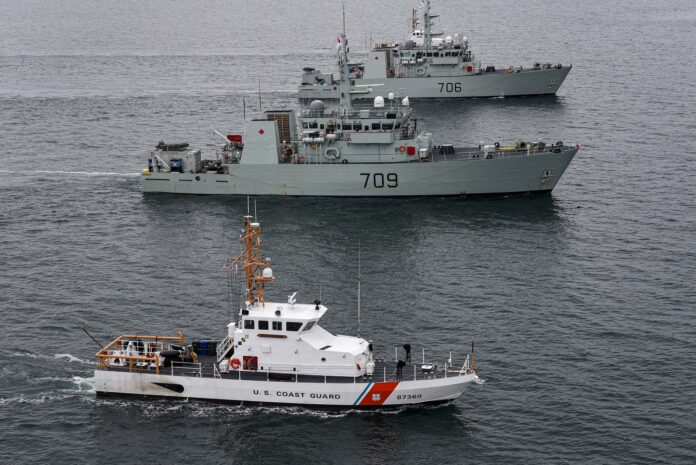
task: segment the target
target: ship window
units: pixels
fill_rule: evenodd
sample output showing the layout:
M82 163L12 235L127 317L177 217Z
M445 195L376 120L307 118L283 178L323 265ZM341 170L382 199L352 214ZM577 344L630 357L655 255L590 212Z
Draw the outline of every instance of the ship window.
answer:
M439 52L434 52L433 55L435 57L439 57Z
M368 131L369 129L369 125L365 125L364 128L365 131Z
M316 122L310 122L309 124L309 128L312 129L317 129L318 127L318 123Z
M374 130L379 131L381 127L380 123L372 123L372 130Z
M258 329L261 330L268 330L269 328L269 326L268 321L264 320L259 320L258 323Z
M282 322L280 321L272 321L272 329L274 330L278 330L282 331Z
M389 130L393 129L393 123L382 123L382 129L385 130Z
M300 327L301 329L302 323L300 322L287 322L286 325L286 330L289 331L299 331Z
M399 129L400 127L400 123L398 122L396 122L394 126L395 129Z
M244 321L244 328L247 329L254 329L254 320L246 319Z
M302 125L303 129L308 129L309 125L307 122L303 122Z
M315 321L309 321L305 326L303 329L303 332L306 331L310 330L314 325L317 322Z
M319 127L320 129L324 129L324 124L320 124Z
M342 129L345 130L352 130L353 128L352 124L343 124Z

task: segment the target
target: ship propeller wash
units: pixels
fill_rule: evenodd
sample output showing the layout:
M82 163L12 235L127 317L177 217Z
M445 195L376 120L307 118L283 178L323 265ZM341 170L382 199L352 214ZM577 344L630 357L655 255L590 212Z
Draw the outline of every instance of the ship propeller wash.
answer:
M458 363L453 362L452 355L443 363L426 362L423 350L422 364L410 361L410 345L404 345L405 355L402 360L386 360L373 355L373 343L360 337L333 335L318 324L328 309L317 300L310 304L296 303L296 292L285 302L268 302L265 297L265 285L275 280L268 260L261 253L261 225L250 216L246 216L240 240L244 251L231 264L234 270L243 269L246 292L237 320L229 323L222 341L193 340L188 344L182 332L174 336L157 336L132 333L120 336L99 351L95 379L97 396L129 395L248 403L367 409L415 404L448 402L459 397L471 383L483 384L475 372L473 350Z
M577 152L580 146L520 140L510 144L491 142L469 147L457 147L448 143L434 143L432 133L418 129L408 97L399 98L393 93L375 97L372 105L360 106L352 103L346 36L341 34L338 50L340 100L338 106L328 107L319 99L301 111L267 111L264 118L249 121L246 134L219 135L226 141L209 159L202 159L201 150L189 149L188 144L167 144L161 141L151 153L142 175L144 192L207 194L317 196L455 196L549 192L554 188Z
M381 42L376 44L365 61L350 63L350 78L354 84L351 93L353 99L370 99L388 92L399 92L412 98L427 98L500 97L542 95L555 94L572 68L569 64L536 63L528 67L510 65L502 68L491 65L482 65L469 48L468 38L462 34L447 35L432 31L432 20L438 16L430 14L430 0L423 3L422 29L415 9L410 19L411 34L408 40L401 42ZM317 99L328 101L337 100L340 96L340 87L331 72L324 72L308 67L304 71L298 91L301 103Z

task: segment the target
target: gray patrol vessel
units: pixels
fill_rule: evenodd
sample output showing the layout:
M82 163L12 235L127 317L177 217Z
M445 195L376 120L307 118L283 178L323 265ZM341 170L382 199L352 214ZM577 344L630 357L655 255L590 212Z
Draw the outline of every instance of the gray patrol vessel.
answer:
M190 150L187 144L158 144L151 154L142 175L143 191L191 194L281 195L303 196L458 196L463 195L547 192L553 189L577 152L580 146L521 141L505 146L495 143L471 147L456 147L447 143L434 144L431 133L419 130L406 97L402 99L391 93L386 98L377 95L371 105L362 107L353 104L349 96L351 87L346 38L344 33L340 38L338 53L340 101L333 110L318 100L302 111L267 111L264 118L252 120L248 125L246 134L219 135L226 141L210 160L202 160L201 150Z
M432 19L438 16L430 14L430 0L424 0L423 29L418 29L419 21L414 8L410 22L412 31L409 40L397 43L385 42L377 43L365 61L351 63L350 75L353 86L351 93L353 99L372 99L376 96L393 92L417 98L504 97L555 94L572 68L572 65L534 63L531 67L513 66L503 67L483 66L469 48L468 38L461 34L448 35L432 31ZM332 72L324 72L308 67L304 71L298 91L301 102L306 103L316 99L329 101L338 99L340 87Z

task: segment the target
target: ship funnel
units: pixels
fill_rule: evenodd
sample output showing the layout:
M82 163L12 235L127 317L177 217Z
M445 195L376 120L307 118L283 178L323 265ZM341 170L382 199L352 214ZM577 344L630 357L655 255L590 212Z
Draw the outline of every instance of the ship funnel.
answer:
M402 105L405 106L409 106L410 104L410 102L408 96L406 96L402 101Z
M385 104L384 99L382 96L376 96L374 99L374 108L384 108Z

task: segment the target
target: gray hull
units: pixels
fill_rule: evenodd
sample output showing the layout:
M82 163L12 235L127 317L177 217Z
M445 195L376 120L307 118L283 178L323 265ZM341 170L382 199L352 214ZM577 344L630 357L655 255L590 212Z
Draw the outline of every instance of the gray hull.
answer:
M254 165L231 165L228 174L196 173L167 173L159 172L143 175L143 192L156 192L186 194L321 196L441 196L545 192L552 190L577 152L577 147L557 153L547 152L525 155L450 161L395 163L345 163Z
M533 70L528 68L520 72L508 72L503 69L476 75L441 77L419 77L372 79L356 79L354 85L375 85L369 92L354 91L352 99L372 99L378 95L385 96L390 92L411 98L476 98L545 95L556 94L572 67ZM334 100L339 98L338 85L302 85L299 90L299 99L304 100Z

